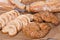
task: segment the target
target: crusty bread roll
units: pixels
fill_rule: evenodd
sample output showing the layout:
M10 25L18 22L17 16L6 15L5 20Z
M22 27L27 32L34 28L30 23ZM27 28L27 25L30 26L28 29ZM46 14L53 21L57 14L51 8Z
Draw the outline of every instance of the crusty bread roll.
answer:
M46 22L49 22L54 24L57 25L59 24L59 20L58 17L56 17L53 13L45 12L40 12L39 14L42 19Z
M52 13L44 11L43 12L35 13L34 15L34 19L33 20L37 22L47 22L55 24L53 25L58 25L59 24L59 20L57 16Z
M30 12L38 12L43 11L56 12L60 12L60 1L54 2L47 2L43 1L40 1L32 3L28 6L26 6L26 10Z
M25 10L25 5L20 2L22 0L9 0L10 2L18 8L24 10Z
M11 11L4 13L0 15L0 28L4 27L8 22L14 19L20 15L20 13L19 12L15 10L11 10Z
M34 16L33 21L38 22L43 22L43 21L39 13L36 13L32 16Z
M36 39L37 38L41 38L45 37L51 28L48 24L44 23L38 23L32 22L27 25L22 28L24 29L22 29L24 34L28 37Z

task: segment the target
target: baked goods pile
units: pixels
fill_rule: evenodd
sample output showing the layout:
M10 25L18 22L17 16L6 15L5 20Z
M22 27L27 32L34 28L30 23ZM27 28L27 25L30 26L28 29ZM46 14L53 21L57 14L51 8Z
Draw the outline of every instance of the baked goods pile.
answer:
M1 5L0 9L3 11L6 11L1 13L4 13L0 15L0 31L1 29L2 33L6 33L10 35L8 36L13 36L17 34L17 33L23 31L21 32L27 36L27 37L34 38L42 38L46 36L50 31L52 27L50 27L52 26L48 24L51 23L51 24L56 26L60 23L58 18L55 14L55 13L59 13L60 11L60 1L58 0L4 0L7 2L5 2L2 0L0 0L0 7ZM22 13L22 11L23 11L23 12Z

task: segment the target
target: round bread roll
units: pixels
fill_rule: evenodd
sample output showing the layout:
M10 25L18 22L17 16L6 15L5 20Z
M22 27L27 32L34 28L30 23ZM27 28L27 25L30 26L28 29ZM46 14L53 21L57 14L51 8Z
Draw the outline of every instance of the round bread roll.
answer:
M44 19L45 22L49 22L54 24L57 25L59 24L59 20L53 13L45 12L41 12L39 13L43 21Z
M31 22L33 23L30 23L26 26L23 27L23 32L27 37L34 38L41 38L45 37L47 33L48 33L51 28L49 25L45 23L40 23L42 24Z
M31 3L31 4L26 6L26 10L29 12L39 12L43 11L56 12L60 12L60 6L59 8L60 4L60 1L54 2L49 2L43 1L39 1L37 2Z

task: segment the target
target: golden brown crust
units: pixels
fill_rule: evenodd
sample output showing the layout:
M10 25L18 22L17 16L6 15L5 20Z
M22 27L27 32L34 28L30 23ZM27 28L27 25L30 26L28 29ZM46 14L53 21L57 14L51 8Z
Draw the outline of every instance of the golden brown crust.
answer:
M59 24L59 20L53 13L45 12L40 12L40 15L43 20L47 22L50 22L56 25Z
M39 1L31 3L29 6L26 6L26 10L29 12L38 12L43 11L43 6L45 5L45 1Z
M26 10L32 12L38 12L43 11L56 12L60 12L60 6L59 8L60 4L60 2L59 4L60 0L59 2L47 2L43 1L39 1L37 2L32 3L28 6L27 6Z
M33 15L33 21L38 22L43 22L42 18L41 18L39 13L37 13Z
M21 0L21 4L22 3L27 5L28 4L30 4L37 1L45 1L43 0Z
M33 24L34 23L30 24L32 23L28 24L27 26L23 27L23 32L26 36L31 37L33 38L31 34L34 30L35 33L36 29L39 31L40 30L35 23Z
M45 36L46 36L46 35L49 31L50 30L50 26L47 25L49 24L40 23L43 25L40 25L36 23L32 22L33 23L30 23L26 26L23 27L23 33L27 36L33 38L41 38ZM45 25L47 26L44 26ZM40 28L40 26L41 26L41 27ZM43 28L45 29L42 29Z
M51 28L49 24L45 23L40 23L39 26L41 29L40 34L41 32L40 37L42 37L46 36L48 32L49 32Z

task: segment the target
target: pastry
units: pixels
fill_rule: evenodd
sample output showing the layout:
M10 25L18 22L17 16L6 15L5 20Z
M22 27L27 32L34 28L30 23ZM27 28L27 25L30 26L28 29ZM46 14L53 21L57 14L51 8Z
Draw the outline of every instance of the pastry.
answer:
M20 15L20 13L19 12L15 10L11 10L11 11L4 13L0 15L0 28L2 28L10 21L14 19Z
M16 33L20 31L21 31L22 27L27 25L28 24L29 24L31 19L27 16L31 14L27 14L25 15L21 15L19 16L15 19L11 21L5 26L4 27L3 29L2 27L2 32L5 33L7 33L11 36L16 35ZM12 32L5 29L8 29L9 27L9 30L13 30L12 33L10 33ZM13 29L14 26L16 30ZM17 32L14 32L15 31L17 30ZM10 29L11 26L12 29ZM8 27L8 28L7 28L7 27Z

